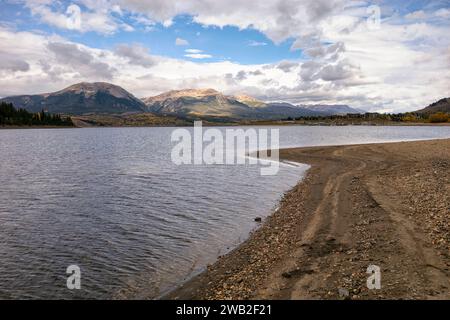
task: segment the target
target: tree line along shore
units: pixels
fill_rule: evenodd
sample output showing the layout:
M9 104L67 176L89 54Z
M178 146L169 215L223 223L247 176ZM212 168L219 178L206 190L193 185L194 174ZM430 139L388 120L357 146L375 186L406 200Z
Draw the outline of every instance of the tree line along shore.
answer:
M309 123L324 121L322 122L359 123L363 122L372 123L397 123L401 124L410 123L428 123L432 124L443 123L450 123L450 113L441 112L431 113L408 112L406 113L389 114L387 113L383 114L379 113L363 113L339 115L321 116L306 116L294 118L290 117L283 119L283 121L292 122L311 122Z
M59 114L51 114L43 110L40 112L32 113L26 110L21 108L17 109L10 103L0 102L0 126L8 127L9 126L15 127L16 126L51 126L57 127L61 126L66 127L73 127L74 125L70 117L68 116L64 117Z

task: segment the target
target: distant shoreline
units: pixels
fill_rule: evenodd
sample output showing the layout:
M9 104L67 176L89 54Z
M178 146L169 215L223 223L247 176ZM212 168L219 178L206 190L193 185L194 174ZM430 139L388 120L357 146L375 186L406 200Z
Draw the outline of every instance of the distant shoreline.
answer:
M74 129L78 129L81 127L71 126L0 126L0 130L5 129L69 129L67 128Z
M450 195L447 191L450 174L450 138L437 140L286 149L279 151L282 159L310 164L306 177L286 194L280 203L279 209L266 219L261 227L251 234L248 240L178 288L165 295L161 299L405 299L450 298L450 284L448 270L450 255L449 223L447 210L450 203ZM382 270L383 290L368 290L366 286L366 267L371 264L378 264Z
M244 126L248 127L255 126L303 126L307 127L314 126L336 127L347 126L428 126L432 127L437 126L450 126L450 123L382 123L370 124L372 123L364 124L327 124L303 123L269 122L260 123L254 122L256 123L203 123L203 127L209 127L228 126L232 127L237 126ZM129 125L117 126L94 125L86 126L13 126L0 126L0 130L5 129L66 129L70 128L74 129L87 128L147 128L170 127L186 127L193 126L193 122L192 124L182 124L178 125L172 124L162 125L145 125L127 126Z

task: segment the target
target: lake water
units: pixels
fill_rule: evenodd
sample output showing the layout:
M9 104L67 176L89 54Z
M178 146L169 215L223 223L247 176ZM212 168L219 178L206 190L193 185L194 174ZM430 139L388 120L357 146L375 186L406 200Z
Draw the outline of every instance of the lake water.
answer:
M176 285L244 240L257 225L253 218L267 216L273 211L282 195L301 179L307 167L282 165L276 176L261 176L258 165L192 165L176 166L171 161L170 155L173 144L169 139L174 128L87 128L83 129L48 129L0 130L0 299L21 298L136 298L155 297L163 291ZM325 127L279 126L281 147L345 144L441 138L450 137L450 127L385 127L363 126ZM81 268L81 290L69 290L66 286L66 268L73 263Z

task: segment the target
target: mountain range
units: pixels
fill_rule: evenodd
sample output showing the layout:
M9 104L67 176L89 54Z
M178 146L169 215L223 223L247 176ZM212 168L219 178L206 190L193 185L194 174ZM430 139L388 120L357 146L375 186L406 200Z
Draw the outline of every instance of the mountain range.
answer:
M316 111L297 106L287 103L267 103L246 95L225 95L213 89L188 89L184 90L174 90L152 97L142 99L146 105L149 112L166 115L175 115L184 117L197 118L213 117L218 118L245 119L281 119L289 117L294 117L318 115L327 113L320 111Z
M51 113L58 113L72 115L101 114L148 113L159 115L168 115L186 118L208 118L245 119L282 119L290 117L313 116L320 116L351 113L360 113L365 112L345 105L295 105L284 102L264 102L244 94L234 95L226 95L213 89L190 89L169 91L158 95L139 99L121 87L109 83L101 82L88 83L82 82L53 93L13 96L0 99L2 101L13 103L16 108L22 108L32 112L45 110Z

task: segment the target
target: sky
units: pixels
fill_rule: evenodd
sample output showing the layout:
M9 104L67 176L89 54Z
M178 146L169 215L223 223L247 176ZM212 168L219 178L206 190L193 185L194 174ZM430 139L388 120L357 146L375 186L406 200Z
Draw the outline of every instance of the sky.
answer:
M284 101L296 104L345 104L369 111L390 112L401 112L419 109L441 98L450 96L450 1L380 1L278 0L253 1L231 0L226 1L208 0L85 0L59 1L37 0L0 0L0 97L14 95L53 92L78 82L106 81L121 86L139 98L155 95L168 90L191 88L213 88L228 94L247 94L266 101Z

